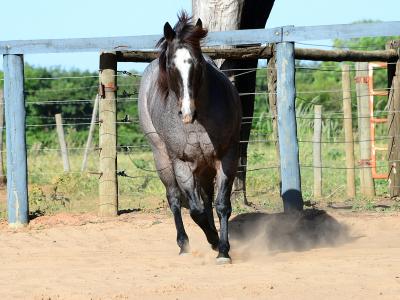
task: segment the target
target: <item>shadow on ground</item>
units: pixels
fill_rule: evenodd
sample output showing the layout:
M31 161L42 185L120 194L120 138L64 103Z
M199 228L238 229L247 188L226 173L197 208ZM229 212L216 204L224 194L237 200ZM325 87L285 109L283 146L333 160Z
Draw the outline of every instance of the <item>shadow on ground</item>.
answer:
M229 226L230 238L235 243L243 250L266 250L270 252L303 251L309 250L315 248L337 246L351 241L357 238L350 237L347 226L339 223L335 218L331 216L323 210L310 209L292 214L279 213L275 214L259 213L249 213L241 214L231 219Z
M129 214L134 212L138 212L143 211L139 208L135 208L131 209L124 209L118 210L118 215L120 215Z

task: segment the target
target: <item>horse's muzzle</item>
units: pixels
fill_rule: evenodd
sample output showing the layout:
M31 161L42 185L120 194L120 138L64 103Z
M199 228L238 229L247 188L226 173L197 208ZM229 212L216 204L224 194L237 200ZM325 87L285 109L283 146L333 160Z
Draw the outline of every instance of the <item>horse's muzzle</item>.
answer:
M182 120L184 124L188 124L193 122L194 118L192 114L185 114L184 116L183 114Z

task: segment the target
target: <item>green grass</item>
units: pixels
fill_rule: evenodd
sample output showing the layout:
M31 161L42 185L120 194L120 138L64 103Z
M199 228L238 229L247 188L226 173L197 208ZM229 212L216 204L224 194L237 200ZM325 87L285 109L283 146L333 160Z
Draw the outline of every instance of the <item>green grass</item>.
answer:
M28 157L30 213L37 215L50 214L63 211L74 212L93 212L97 211L98 191L98 174L79 173L82 157L82 152L70 152L71 173L64 173L61 159L57 151L30 152ZM315 202L322 206L332 202L343 202L347 200L356 209L373 209L375 200L387 196L387 182L383 180L376 180L375 185L377 198L367 199L357 195L356 199L347 199L346 192L346 169L339 169L345 165L344 143L322 143L322 158L323 166L331 167L322 169L323 179L323 197L319 199L314 199L313 192L312 144L299 142L302 186L302 190L305 201ZM126 177L119 177L119 206L121 210L154 210L167 207L164 188L154 171L153 157L150 151L139 150L131 152L121 152L118 156L118 170L134 178ZM279 194L279 176L275 148L272 142L266 143L256 142L249 145L247 184L248 200L259 208L275 211L281 210L282 206ZM89 156L88 171L96 172L98 168L98 153L94 152ZM5 198L0 203L0 218L5 218L6 214ZM304 130L298 140L307 141L311 140L310 132ZM247 209L238 203L234 203L235 212L241 212ZM359 161L359 150L356 145L355 149L356 161ZM382 162L382 172L387 170L386 163ZM359 182L357 178L356 184L359 191ZM340 134L336 139L341 140ZM355 170L358 177L359 171Z

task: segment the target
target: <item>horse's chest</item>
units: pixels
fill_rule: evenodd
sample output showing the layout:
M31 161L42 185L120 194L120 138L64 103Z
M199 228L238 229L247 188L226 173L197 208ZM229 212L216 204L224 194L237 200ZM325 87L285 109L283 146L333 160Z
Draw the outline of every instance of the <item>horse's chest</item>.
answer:
M207 132L201 127L190 124L180 128L182 130L172 130L164 132L164 141L166 142L169 153L171 158L174 157L184 161L189 161L198 163L207 162L211 162L215 156L215 150L210 138Z
M199 160L203 159L207 161L212 159L214 157L215 151L214 147L208 134L204 131L189 131L186 135L186 144L183 150L183 158L190 160Z
M161 114L160 115L156 109L152 119L157 132L159 133L166 145L171 159L176 158L185 161L199 162L202 161L211 162L215 156L215 148L207 131L197 120L190 124L183 124L182 120L179 118L177 113L169 113L173 109L168 109Z

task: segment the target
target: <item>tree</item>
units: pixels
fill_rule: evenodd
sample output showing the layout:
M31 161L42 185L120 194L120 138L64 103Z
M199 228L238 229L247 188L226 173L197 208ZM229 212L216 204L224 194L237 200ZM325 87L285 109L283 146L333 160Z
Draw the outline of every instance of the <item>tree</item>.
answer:
M201 18L205 27L210 31L220 31L242 29L251 29L264 28L275 0L192 0L192 8L195 19ZM247 73L237 77L234 76L244 71L228 71L234 69L249 69L257 67L258 60L220 60L217 63L221 70L227 70L227 74L231 77L239 93L255 93L256 72ZM238 171L235 182L235 196L242 198L245 204L247 204L246 193L246 176L247 154L248 143L240 143L240 159ZM249 118L253 117L255 94L241 96L243 117ZM251 122L246 122L241 129L241 141L248 141L250 136L251 127Z

